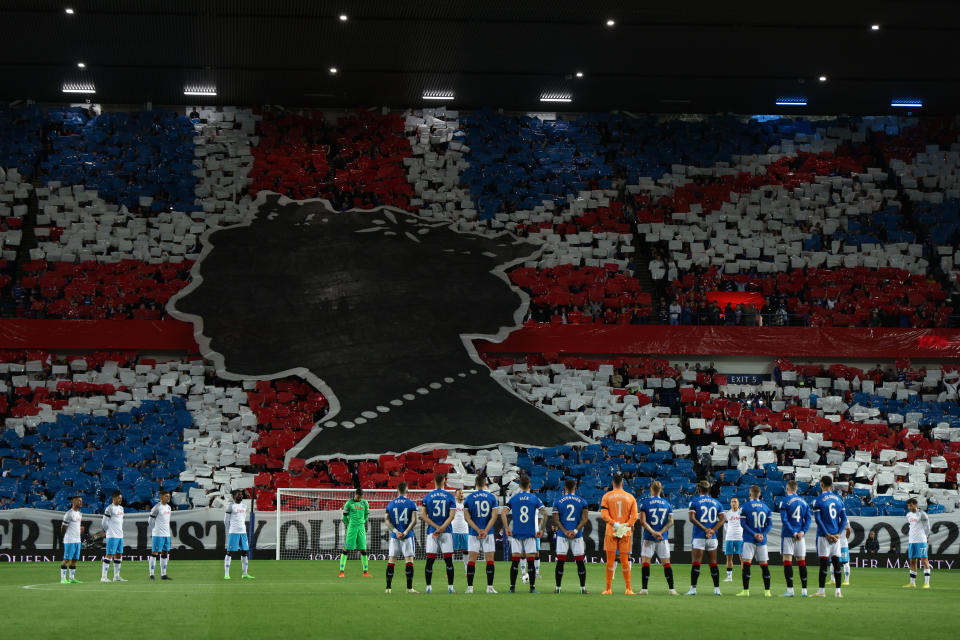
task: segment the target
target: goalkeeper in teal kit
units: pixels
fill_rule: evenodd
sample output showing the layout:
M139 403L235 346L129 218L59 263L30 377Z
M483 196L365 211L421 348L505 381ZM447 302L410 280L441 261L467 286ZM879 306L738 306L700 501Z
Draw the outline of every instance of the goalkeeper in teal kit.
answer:
M369 516L369 502L363 498L363 490L358 488L353 497L345 503L343 511L343 519L346 525L344 549L340 556L339 567L339 577L344 578L348 552L355 549L360 551L363 571L362 577L369 577L369 561L367 553L366 526Z

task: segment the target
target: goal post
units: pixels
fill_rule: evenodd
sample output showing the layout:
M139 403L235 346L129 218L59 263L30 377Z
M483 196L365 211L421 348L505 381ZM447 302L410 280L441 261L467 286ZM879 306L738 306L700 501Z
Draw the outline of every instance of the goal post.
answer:
M276 539L275 556L277 560L286 559L312 560L336 559L343 548L346 526L342 517L344 504L354 496L355 488L323 489L299 488L278 488L276 496ZM385 506L398 495L396 489L364 489L363 497L370 503L370 513L367 525L367 551L373 560L385 559L389 549L389 528L385 522ZM424 546L426 523L420 519L414 529L415 537L415 557L422 560L426 558ZM409 489L406 495L419 506L422 499L429 491ZM472 491L465 491L463 495L468 496Z

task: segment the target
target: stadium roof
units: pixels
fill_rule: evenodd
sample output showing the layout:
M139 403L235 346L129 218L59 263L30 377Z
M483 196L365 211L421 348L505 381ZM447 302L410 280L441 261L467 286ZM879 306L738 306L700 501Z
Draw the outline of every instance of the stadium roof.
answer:
M666 2L555 0L486 0L474 2L227 0L0 0L5 45L0 61L3 77L2 98L64 101L64 83L93 83L98 102L178 104L199 100L229 104L271 103L328 107L365 105L418 106L425 92L453 92L452 107L473 108L486 105L514 110L627 110L641 112L773 112L776 97L806 97L808 113L876 113L892 111L892 98L922 98L925 112L960 113L960 73L951 54L960 33L960 3L951 1L903 3L899 1L775 3L750 0L728 4L709 0ZM216 99L184 96L187 87L216 87ZM541 103L544 93L572 96L570 103Z

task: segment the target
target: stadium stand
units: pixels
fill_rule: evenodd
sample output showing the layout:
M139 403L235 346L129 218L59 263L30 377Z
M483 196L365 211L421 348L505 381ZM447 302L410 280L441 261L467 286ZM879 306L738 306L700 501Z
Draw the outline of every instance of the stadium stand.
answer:
M200 108L195 119L167 112L111 113L29 107L1 110L3 255L0 289L10 285L16 314L30 317L159 319L170 296L187 284L203 232L243 221L253 211L250 199L266 189L296 198L325 197L338 208L389 204L481 234L508 230L544 250L509 273L510 281L532 296L527 322L946 326L957 287L960 146L952 123L912 118L851 118L826 121L706 118L699 122L592 114L570 121L549 122L482 111L465 116L445 109L412 110L401 116L364 110L335 120L313 111ZM615 469L625 473L634 490L667 477L667 497L679 506L690 497L695 479L707 475L722 483L721 496L740 495L754 481L778 491L786 474L807 482L821 472L837 470L843 492L863 510L900 509L907 496L916 495L933 509L955 509L960 434L955 375L947 367L921 372L901 367L902 380L854 368L775 364L772 385L749 389L726 384L722 375L689 370L650 358L590 359L544 355L489 361L495 376L540 408L595 439L596 444L572 448L410 452L367 460L308 462L289 453L328 411L327 399L298 379L233 382L215 379L210 362L157 362L131 353L76 357L24 352L4 354L3 503L62 508L68 486L83 490L93 505L110 485L145 499L148 482L173 489L177 505L218 506L233 488L259 487L258 508L272 509L277 487L394 486L401 480L427 488L434 470L449 471L451 486L469 486L475 473L486 472L504 492L525 472L539 491L557 491L562 477L578 477L591 501ZM107 465L144 443L157 468L135 475ZM754 310L709 304L720 293L756 294ZM76 479L59 487L46 466L54 458L75 468ZM75 456L63 461L60 445L77 443Z

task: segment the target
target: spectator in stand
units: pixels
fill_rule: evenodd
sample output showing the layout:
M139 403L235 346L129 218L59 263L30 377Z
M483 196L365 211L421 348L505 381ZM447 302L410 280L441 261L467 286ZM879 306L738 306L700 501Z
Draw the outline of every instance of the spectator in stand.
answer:
M864 546L866 554L871 555L875 555L879 553L879 542L876 535L875 531L870 531Z

